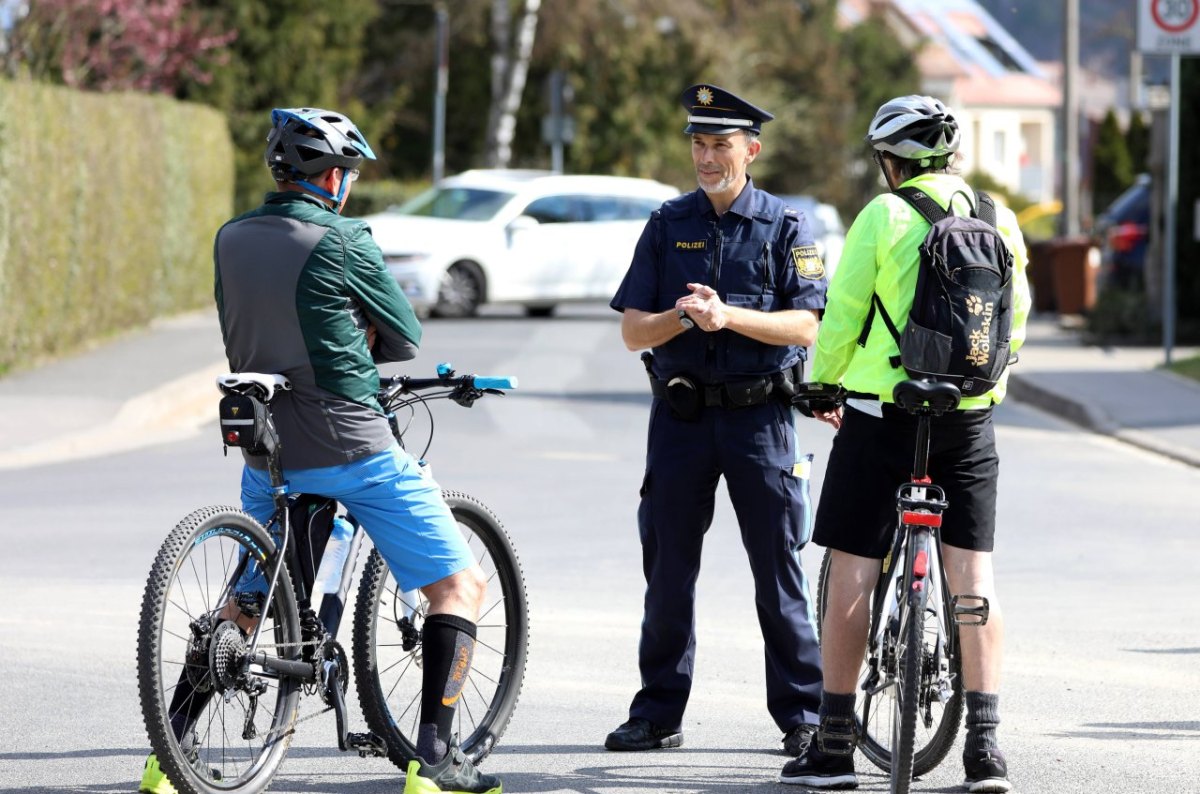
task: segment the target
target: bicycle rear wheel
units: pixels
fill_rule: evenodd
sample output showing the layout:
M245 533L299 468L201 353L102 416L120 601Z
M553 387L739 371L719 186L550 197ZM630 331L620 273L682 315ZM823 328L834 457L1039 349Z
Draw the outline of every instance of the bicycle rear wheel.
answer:
M914 745L920 697L922 657L923 619L925 599L923 592L908 593L908 606L901 610L901 627L895 648L897 679L893 690L891 724L892 736L890 777L892 794L908 794L914 774Z
M523 681L529 632L526 593L520 564L507 533L495 515L479 501L462 493L447 492L443 494L487 580L487 592L477 627L477 636L470 677L456 708L454 732L458 734L462 751L476 763L485 758L502 735L516 706ZM423 669L422 627L428 604L420 592L402 592L376 549L371 551L359 589L354 616L353 649L356 682L365 719L371 730L385 739L390 760L403 769L414 756L420 713Z
M274 554L275 546L265 530L250 516L232 507L205 507L190 514L173 529L159 549L143 595L138 640L137 664L140 701L152 749L175 789L186 794L256 793L266 791L288 750L300 692L295 680L243 671L242 662L250 641L236 624L221 617L222 607L236 595L235 584L251 565L261 565ZM288 659L300 657L300 628L289 576L281 575L271 604L264 606L258 651Z
M963 704L958 646L958 627L954 623L946 589L943 582L939 564L930 566L935 578L926 590L930 594L920 621L922 651L920 708L914 736L913 777L923 776L939 765L951 749L960 728ZM869 647L859 673L859 690L856 703L860 750L874 765L887 772L892 769L893 717L895 712L896 686L890 686L872 695L863 690L872 676ZM819 627L823 619L828 590L827 582L831 551L827 549L819 575L817 613ZM880 650L880 655L886 657L891 651ZM896 587L893 579L888 587Z

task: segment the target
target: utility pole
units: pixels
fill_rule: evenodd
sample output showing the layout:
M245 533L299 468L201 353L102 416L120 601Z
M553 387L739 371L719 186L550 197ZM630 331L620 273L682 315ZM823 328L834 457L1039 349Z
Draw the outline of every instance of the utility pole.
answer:
M1079 235L1080 202L1079 175L1079 122L1078 71L1079 57L1079 0L1065 0L1065 17L1063 78L1064 92L1063 99L1064 157L1062 172L1063 213L1061 231L1066 237Z

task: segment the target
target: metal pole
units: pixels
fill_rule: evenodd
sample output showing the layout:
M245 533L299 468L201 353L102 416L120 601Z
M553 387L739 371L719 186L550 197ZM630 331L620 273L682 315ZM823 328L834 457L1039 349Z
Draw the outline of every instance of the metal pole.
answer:
M557 173L562 173L563 167L563 86L565 79L565 74L562 70L556 69L550 73L550 96L552 136L551 148L552 160L552 172Z
M1176 279L1179 151L1181 76L1181 56L1177 53L1171 55L1171 90L1169 120L1169 155L1167 173L1167 191L1166 204L1163 291L1163 343L1166 366L1171 364L1175 335L1176 303L1175 295Z
M444 176L445 160L445 126L446 98L448 83L448 12L445 4L440 2L435 5L437 50L436 57L434 118L433 141L432 178L434 183L440 182Z
M1067 236L1079 235L1080 202L1079 177L1079 107L1078 84L1079 40L1079 0L1066 0L1064 42L1064 142L1063 185L1063 214L1062 233Z

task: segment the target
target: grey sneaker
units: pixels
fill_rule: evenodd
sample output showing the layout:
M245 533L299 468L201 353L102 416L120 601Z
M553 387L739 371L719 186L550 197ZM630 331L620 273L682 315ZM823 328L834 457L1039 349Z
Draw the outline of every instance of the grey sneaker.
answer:
M420 759L410 760L406 774L404 794L502 794L502 785L499 778L480 773L454 742L445 757L436 764L429 764Z
M810 724L802 724L789 729L782 739L782 749L785 754L794 757L802 756L810 745L818 727Z
M968 792L979 794L998 794L1010 791L1011 785L1007 777L1007 764L1003 755L998 749L984 750L973 756L964 755L963 759L965 772L964 786Z

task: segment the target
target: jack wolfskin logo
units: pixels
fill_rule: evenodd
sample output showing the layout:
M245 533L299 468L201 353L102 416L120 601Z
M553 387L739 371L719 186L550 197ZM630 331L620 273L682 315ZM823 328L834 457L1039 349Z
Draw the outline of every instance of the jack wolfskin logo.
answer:
M971 314L983 318L980 327L971 330L969 336L970 348L965 359L972 365L982 367L989 362L991 354L990 337L991 325L994 313L994 304L990 302L984 303L977 295L969 295L966 301L967 307Z

